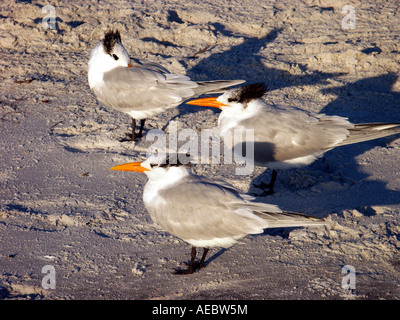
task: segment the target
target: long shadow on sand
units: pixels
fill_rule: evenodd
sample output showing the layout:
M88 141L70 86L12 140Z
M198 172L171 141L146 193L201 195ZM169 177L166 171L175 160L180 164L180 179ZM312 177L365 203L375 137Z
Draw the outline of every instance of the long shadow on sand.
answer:
M356 157L377 146L385 147L400 135L393 136L342 147L328 152L323 157L304 169L282 171L278 173L277 190L282 194L282 187L287 190L281 198L277 196L267 197L266 201L273 201L288 210L308 212L316 210L321 207L334 211L378 205L400 204L400 192L388 189L383 181L371 181L363 170L356 162ZM258 82L265 82L270 91L291 86L325 84L327 79L342 75L338 73L329 73L317 71L308 72L303 75L293 75L289 72L275 68L266 67L262 60L266 58L259 54L260 50L272 46L274 42L284 30L280 29L273 29L264 37L248 37L240 44L226 51L213 54L207 58L200 61L188 71L187 75L196 80L233 79L245 79L247 83ZM398 104L400 100L400 94L391 90L397 79L397 75L393 73L364 79L341 86L322 90L322 94L334 94L338 97L319 112L331 115L347 116L353 123L372 122L400 122L400 115ZM328 189L319 193L309 192L310 198L299 194L297 187L292 187L287 183L295 173L298 180L311 180L311 183L299 183L305 193L322 183L329 184L332 180L338 188L334 190ZM215 30L226 36L236 37L220 23L214 23ZM189 112L195 112L202 109L201 107L186 107L180 106L179 116ZM349 193L357 194L357 197L349 196ZM270 173L267 168L267 180ZM306 66L299 66L305 71Z
M220 79L224 80L237 79L245 79L247 83L256 82L265 82L270 90L275 90L284 87L288 87L296 85L324 83L329 78L339 75L339 74L314 71L306 75L293 75L287 71L275 68L266 67L262 60L266 60L259 52L268 46L272 46L274 42L284 30L282 29L273 29L266 35L262 37L251 37L247 38L240 44L232 47L226 51L213 54L207 58L200 61L195 66L188 70L187 75L193 79L198 80L213 80ZM213 25L217 31L226 36L232 37L236 36L219 23L214 23ZM305 69L305 65L300 67Z
M259 52L265 48L272 45L275 40L283 30L281 29L273 29L266 35L262 37L247 37L241 44L233 46L228 51L214 53L207 58L201 60L193 67L187 71L187 75L195 81L208 80L228 80L241 79L246 80L247 83L264 82L270 91L285 87L309 84L325 83L327 79L342 75L338 73L328 73L317 71L309 72L303 75L294 75L287 71L275 68L266 67L262 60L266 60ZM215 30L225 36L232 37L239 37L228 30L221 23L213 23ZM201 107L189 106L179 106L179 116L188 113L195 112L204 109ZM306 66L300 66L304 71Z

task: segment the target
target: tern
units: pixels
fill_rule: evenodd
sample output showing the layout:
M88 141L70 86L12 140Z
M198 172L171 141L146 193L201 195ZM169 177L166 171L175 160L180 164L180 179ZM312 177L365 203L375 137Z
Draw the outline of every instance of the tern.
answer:
M188 99L209 92L224 92L226 88L245 82L244 80L221 80L196 82L185 76L171 73L159 64L149 61L131 58L121 42L119 30L106 32L103 39L97 43L91 52L88 67L88 81L91 89L99 101L106 106L111 107L132 117L132 141L141 136L146 119L161 113L170 108L176 107ZM135 133L136 119L141 121L139 133Z
M274 194L274 187L277 176L277 169L287 169L305 166L310 164L330 150L337 147L375 139L395 134L400 133L400 123L371 123L353 124L345 117L322 114L312 114L293 107L267 104L262 98L266 91L266 86L260 82L229 90L220 96L193 100L185 103L192 105L215 107L222 110L218 118L218 127L221 138L228 134L232 136L234 129L245 129L254 130L254 155L248 156L247 161L252 161L255 165L272 168L272 176L269 184L261 183L260 187L264 188L265 194ZM243 143L243 148L247 145Z
M189 274L204 267L204 262L209 248L216 247L228 248L247 235L262 233L265 228L314 226L326 225L326 220L297 213L282 211L278 206L255 201L255 198L243 192L232 185L220 180L213 180L206 177L193 174L188 166L172 159L167 155L162 157L153 155L143 162L135 162L114 166L111 170L144 172L148 178L143 193L144 205L149 212L153 221L166 231L192 245L191 258L188 270L176 270L181 274ZM196 257L196 250L199 247L205 248L200 263L195 263Z

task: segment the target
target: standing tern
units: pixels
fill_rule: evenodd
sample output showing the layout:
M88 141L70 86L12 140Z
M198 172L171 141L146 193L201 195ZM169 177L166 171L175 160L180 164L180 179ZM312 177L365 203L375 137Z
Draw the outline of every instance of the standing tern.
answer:
M132 141L141 136L146 118L154 116L179 105L187 99L209 92L223 92L228 87L245 82L244 80L224 80L195 82L186 76L173 74L159 64L153 62L131 58L122 44L119 31L110 31L105 33L104 37L94 48L91 52L88 68L88 81L91 89L99 101L105 105L132 116ZM136 122L139 118L141 122L139 133L135 133Z
M193 273L196 268L202 268L209 248L214 247L229 247L236 243L238 239L242 238L249 234L261 234L265 228L312 226L325 225L327 221L323 219L290 212L282 211L278 206L254 201L255 198L244 193L235 187L223 181L215 180L192 174L187 165L183 165L177 161L170 161L168 156L160 157L151 156L143 162L137 162L124 164L113 167L112 170L144 172L149 179L144 188L143 197L144 204L154 222L170 233L192 245L191 258L188 270L177 270L177 273L186 274ZM204 252L199 264L195 263L197 247L204 247Z
M311 114L301 110L286 106L269 105L260 98L267 92L264 84L256 83L229 90L217 97L198 99L187 102L187 104L221 108L222 112L219 114L218 122L219 133L223 138L226 133L232 136L234 129L247 129L254 130L254 159L249 157L246 161L252 161L255 165L267 167L273 170L271 180L269 184L262 183L261 185L266 194L273 194L278 169L287 169L309 165L326 152L336 147L362 142L400 133L400 123L374 123L352 124L347 118L339 116L330 116L323 114ZM247 145L243 143L243 148Z

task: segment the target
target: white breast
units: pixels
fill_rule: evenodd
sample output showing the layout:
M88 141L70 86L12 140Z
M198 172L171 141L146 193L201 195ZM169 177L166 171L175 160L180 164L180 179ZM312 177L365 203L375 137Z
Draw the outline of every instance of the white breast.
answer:
M145 186L143 194L143 198L146 208L147 206L152 207L154 202L161 201L166 201L159 195L159 191L168 188L173 188L175 184L179 182L179 181L190 173L183 167L170 167L168 168L154 168L150 171L146 172L149 180ZM179 190L176 191L179 192Z

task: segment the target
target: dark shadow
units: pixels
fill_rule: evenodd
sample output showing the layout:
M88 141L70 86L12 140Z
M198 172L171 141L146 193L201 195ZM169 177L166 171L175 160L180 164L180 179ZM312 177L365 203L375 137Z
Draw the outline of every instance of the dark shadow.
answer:
M274 40L285 30L281 29L274 29L263 37L252 37L246 38L241 44L233 46L227 51L215 53L205 59L201 59L201 55L187 58L199 60L198 63L187 71L187 75L194 81L223 80L232 80L239 79L246 80L247 83L262 82L266 84L269 91L292 86L309 84L327 83L326 80L333 77L342 75L338 73L327 73L318 71L307 71L307 67L303 65L298 65L303 72L308 72L301 75L294 75L287 71L268 67L263 63L264 57L259 54L260 50L273 44ZM241 37L228 30L220 23L212 23L217 37L219 33L225 36L237 38ZM189 113L196 112L203 109L202 107L189 106L183 104L178 107L179 113L177 117ZM180 61L183 65L187 66L186 61ZM208 49L218 48L217 46Z
M247 235L250 236L255 237L267 235L276 237L280 237L283 239L288 239L289 237L290 231L297 229L299 228L295 227L288 227L286 228L269 228L265 229L263 233L259 234L257 234ZM223 254L231 248L222 248L214 254L205 261L205 266L206 266L213 261L218 258Z
M388 73L388 74L359 80L339 87L329 88L320 91L324 94L333 94L337 96L335 100L325 106L320 112L330 115L338 115L348 117L350 121L354 123L369 122L400 122L400 93L392 91L392 87L396 82L399 76L394 73Z
M255 163L261 163L266 161L271 162L276 161L275 156L276 149L274 144L267 142L254 142L253 146L254 148L252 157L249 157L249 159L253 158ZM248 143L245 141L240 144L235 145L235 148L239 148L236 150L241 150L242 152L242 156L246 158Z
M168 13L167 20L170 22L175 22L181 24L185 23L184 22L179 16L175 10L168 10L167 13Z
M374 46L375 47L371 47L361 50L362 53L369 54L375 53L380 54L382 51L382 49L377 46L375 45L377 44L373 44Z
M41 215L45 214L44 212L35 210L32 209L19 204L7 204L6 206L7 210L13 211L13 210L36 215L40 214Z
M75 148L67 146L64 146L65 150L69 152L76 153L86 153L85 151ZM71 135L60 134L60 135L57 136L64 137L71 137Z
M204 261L204 267L207 267L207 265L219 257L224 253L230 249L231 248L222 248L210 257ZM175 271L179 273L183 271L186 271L186 269L183 269L179 267L174 269L176 270ZM190 265L190 261L184 264ZM198 267L195 267L196 271L198 271L200 270L196 268ZM198 259L196 263L198 263L200 262ZM199 250L198 252L202 251L203 250ZM211 250L210 251L211 253Z
M103 238L109 238L111 239L112 237L102 232L94 230L93 232L97 235Z
M45 32L55 32L60 35L61 35L65 34L65 30L61 29L60 27L60 23L63 22L64 22L61 18L57 17L55 19L55 24L54 29L50 28L45 30ZM42 23L45 18L45 16L41 17L39 17L33 20L34 23L37 24L42 24ZM49 23L52 21L46 20L47 23ZM74 22L72 23L76 23L78 22ZM68 24L72 22L67 23Z
M226 51L213 54L207 58L199 61L195 66L188 70L187 75L192 79L196 81L203 80L215 80L220 79L224 80L241 79L245 80L249 83L256 82L265 82L269 91L296 85L324 83L327 79L339 75L334 73L327 73L316 71L303 75L293 75L287 71L274 68L266 67L262 61L266 58L259 54L260 50L273 44L274 40L285 30L281 29L273 29L265 36L260 38L256 37L245 38L244 42L231 48ZM230 31L225 29L224 25L217 23L213 23L216 34L220 33L229 37L239 37ZM306 70L306 66L299 66L304 70Z
M36 293L28 294L13 294L11 289L7 286L0 286L0 300L40 300L44 299L44 295Z
M41 74L36 72L31 76L33 76L35 80L42 82L46 82L61 83L66 83L66 79L62 78L55 78L54 76L45 74Z
M75 28L85 23L84 21L70 21L65 23L72 28Z
M269 228L265 229L263 233L260 235L268 235L276 237L280 237L283 239L289 239L290 232L296 229L299 229L299 227L288 227L284 228ZM253 235L256 236L260 236L258 235Z
M153 37L144 37L146 38L142 38L141 41L150 42L157 43L155 44L166 46L171 46L175 47L177 46L173 43L168 41L161 41Z
M41 24L43 22L44 18L45 17L39 17L35 19L32 21L36 24ZM61 18L57 17L55 18L56 26L58 25L58 22L63 22L63 20ZM56 28L57 30L57 27Z
M230 249L228 248L223 248L221 249L217 252L207 259L205 261L205 266L206 266L213 261L219 257L224 253Z
M5 206L6 210L13 211L17 211L30 214L31 215L40 215L44 216L49 214L48 213L43 211L33 209L20 204L6 204ZM38 227L32 225L24 227L29 230L49 233L58 232L58 230L54 229L47 229L43 227ZM2 222L0 222L1 224L5 224Z
M400 135L396 134L391 136L336 148L330 151L309 166L300 169L278 170L278 177L275 190L277 194L259 200L278 204L283 209L288 210L309 212L311 208L328 208L334 212L349 209L356 209L366 216L371 215L375 212L371 206L380 205L392 205L400 203L400 192L395 190L389 190L383 181L367 179L370 178L357 163L356 157L378 146L385 147L394 140L399 139ZM321 93L338 95L336 99L324 107L320 112L329 115L347 116L352 123L364 123L383 122L400 123L400 93L392 91L392 87L399 77L393 73L364 79L338 87L323 89ZM261 179L267 182L270 177L271 170L267 169L259 176L253 179L252 183L257 183ZM333 189L319 188L323 185L333 187ZM296 207L289 207L290 203L296 204ZM290 184L295 179L296 183Z

